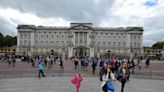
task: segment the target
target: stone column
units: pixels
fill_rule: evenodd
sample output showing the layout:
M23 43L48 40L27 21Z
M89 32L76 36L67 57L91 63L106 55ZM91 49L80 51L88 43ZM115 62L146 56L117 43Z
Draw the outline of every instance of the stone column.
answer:
M89 46L90 40L89 36L89 32L87 32L87 46Z
M143 55L144 54L143 49L143 33L141 33L140 38L141 36L140 41L140 48L139 46L140 50L140 53L139 54Z
M65 55L66 49L62 49L62 53L63 59L65 59Z
M70 59L73 55L73 47L68 47L68 56Z
M78 39L74 37L77 37L74 35L76 35L74 31L73 34L73 43L75 47L75 39Z
M17 42L16 54L22 54L20 51L20 47L21 49L20 44L20 32L18 30Z
M131 43L130 37L130 33L127 33L126 46L126 50L127 48L126 53L129 54L130 54L130 48L131 50L130 41Z
M35 34L33 30L31 33L31 40L30 49L31 55L33 55L35 51L34 46L35 48L35 43L34 45L35 41Z
M94 48L92 47L90 47L90 57L94 57Z

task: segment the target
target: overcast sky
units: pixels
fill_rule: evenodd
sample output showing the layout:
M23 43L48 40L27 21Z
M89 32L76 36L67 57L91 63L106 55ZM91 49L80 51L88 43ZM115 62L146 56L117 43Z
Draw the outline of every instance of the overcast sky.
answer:
M17 31L16 28L18 24L32 24L36 25L57 26L69 26L71 21L72 22L89 22L93 23L94 26L105 27L118 27L137 26L142 27L144 28L143 41L144 46L150 46L156 42L157 41L164 40L164 0L1 0L0 3L0 32L7 35L7 34L12 35L17 35Z

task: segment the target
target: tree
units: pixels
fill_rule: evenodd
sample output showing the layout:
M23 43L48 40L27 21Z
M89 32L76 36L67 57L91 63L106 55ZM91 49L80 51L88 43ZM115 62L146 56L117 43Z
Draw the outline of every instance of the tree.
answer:
M1 32L0 35L0 47L4 47L9 46L7 47L13 46L17 44L17 37L15 35L15 37L8 35L4 36Z
M3 41L4 37L2 33L0 31L0 47L4 46L3 45Z
M164 45L164 41L160 41L156 42L156 43L152 45L152 48L157 49L163 49Z

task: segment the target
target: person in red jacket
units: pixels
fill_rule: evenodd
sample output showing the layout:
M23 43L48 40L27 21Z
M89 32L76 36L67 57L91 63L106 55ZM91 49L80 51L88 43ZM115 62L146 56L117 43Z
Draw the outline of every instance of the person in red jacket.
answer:
M75 86L76 84L76 92L79 92L79 87L80 89L81 81L83 80L83 76L80 72L79 74L77 74L76 82Z
M71 80L72 84L74 84L76 87L76 92L79 92L79 87L80 89L81 81L83 80L83 76L80 72L79 74L75 74L72 78Z

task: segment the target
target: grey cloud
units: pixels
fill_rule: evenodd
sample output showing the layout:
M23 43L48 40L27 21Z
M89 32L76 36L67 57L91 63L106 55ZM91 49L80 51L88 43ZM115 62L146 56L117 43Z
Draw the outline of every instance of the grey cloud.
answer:
M5 7L6 8L8 7L17 9L21 11L22 12L26 12L35 13L38 15L36 16L45 17L61 17L64 19L71 21L77 21L92 22L96 25L98 25L102 19L103 18L107 17L107 11L112 5L114 0L107 0L99 1L101 2L97 4L92 0L60 0L2 0L0 4L1 7Z
M150 46L154 44L156 42L162 40L164 40L164 25L163 27L164 21L161 20L164 20L164 17L162 15L164 14L161 14L161 15L157 17L149 18L145 19L144 27L145 31L144 33L147 34L145 33L150 33L148 35L144 35L144 43L146 46Z
M100 3L96 4L93 0L1 0L0 3L0 8L12 8L24 13L33 13L40 17L47 18L56 17L60 17L69 21L76 22L91 22L95 25L93 26L99 26L103 19L104 20L110 20L106 22L110 23L109 24L108 26L113 26L113 25L117 27L122 26L142 26L138 21L137 17L131 18L130 17L130 21L125 21L123 18L125 17L120 17L111 15L110 10L114 2L114 0L100 0ZM164 34L164 25L163 27L164 21L161 20L164 20L164 14L159 14L160 16L152 18L147 18L143 20L144 24L143 26L144 28L145 29L144 34L147 33L156 31L157 30L161 30L156 33L151 34L147 35L144 35L144 45L149 46L150 46L156 41L163 39L164 37L163 32ZM0 32L2 32L6 34L13 34L15 35L17 33L13 33L16 29L14 28L12 24L11 24L6 20L0 18ZM18 20L10 19L15 23L20 23L20 21ZM112 25L110 25L111 22Z
M13 25L12 25L8 22L5 20L1 18L0 19L0 32L4 34L5 35L9 35L7 34L11 35L15 35L17 34L13 31L16 30Z

